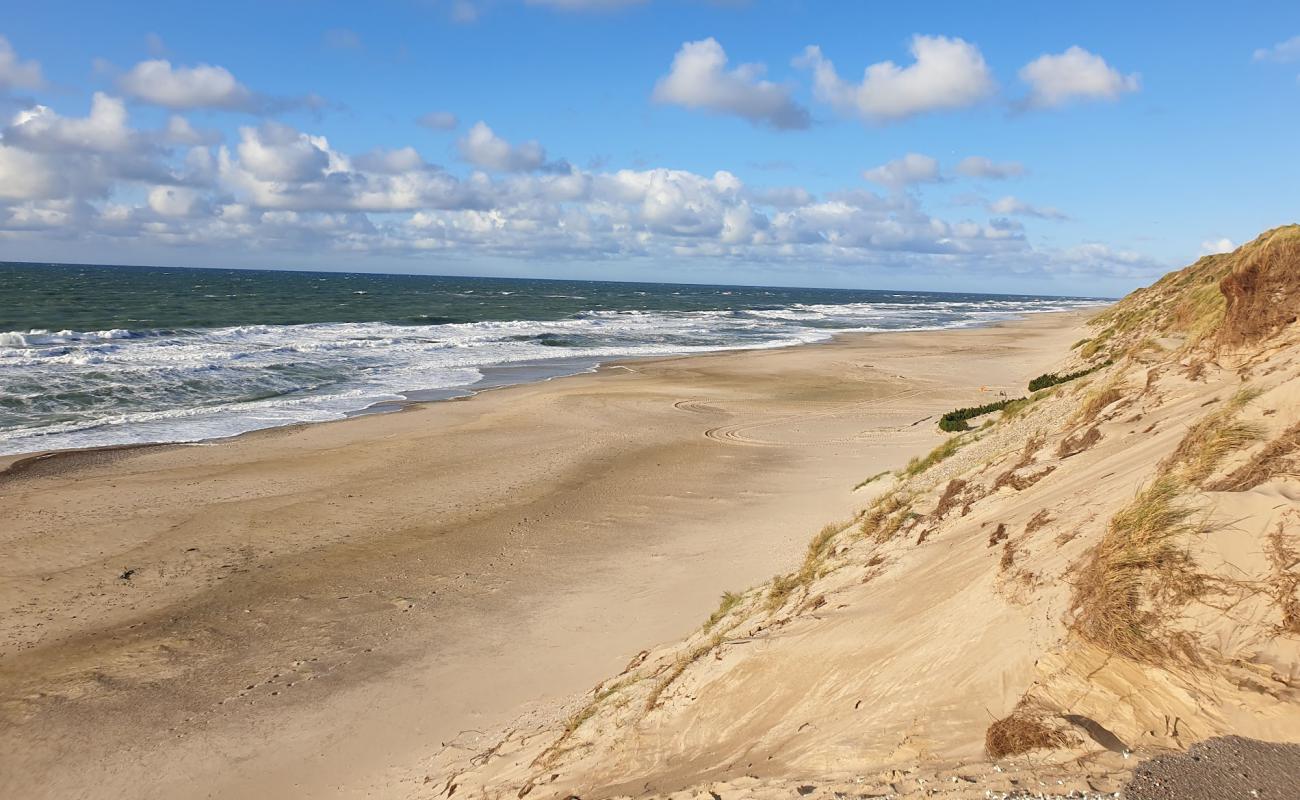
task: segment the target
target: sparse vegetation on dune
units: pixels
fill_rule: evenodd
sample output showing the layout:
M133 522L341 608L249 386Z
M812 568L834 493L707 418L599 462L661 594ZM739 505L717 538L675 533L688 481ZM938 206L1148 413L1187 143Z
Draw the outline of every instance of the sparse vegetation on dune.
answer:
M1250 458L1247 462L1219 480L1206 485L1206 489L1213 491L1247 491L1280 475L1293 474L1300 470L1296 462L1296 457L1300 452L1300 422L1287 429L1279 436L1268 443Z
M1300 335L1290 336L1286 360L1248 351L1235 362L1225 354L1236 306L1219 289L1229 275L1277 262L1295 240L1293 271L1300 275L1300 227L1266 235L1235 253L1207 257L1126 298L1093 320L1096 334L1076 342L1061 369L1030 381L1031 396L949 412L951 426L1000 409L996 425L953 436L892 474L895 479L854 521L824 526L809 542L798 567L745 594L726 593L698 633L606 694L632 709L599 731L630 741L625 749L650 775L664 763L694 763L725 773L733 762L709 762L715 753L768 755L754 742L799 742L804 751L823 745L866 775L897 756L870 750L883 735L907 742L918 728L967 768L981 735L987 759L1001 760L1045 750L1064 750L1011 763L1056 762L1082 772L1132 769L1126 761L1101 762L1133 749L1181 748L1189 735L1220 734L1271 704L1295 702L1283 689L1259 689L1264 670L1289 674L1261 654L1256 642L1300 635L1300 547L1292 531L1298 512L1282 510L1291 494L1261 492L1259 497L1213 497L1205 491L1247 491L1270 479L1294 477L1300 466L1300 422L1270 416L1294 411L1294 394L1278 386L1300 377ZM1015 693L998 686L966 704L971 672L991 668L1024 681ZM700 741L698 731L721 714L745 720L743 733L724 729L716 746ZM868 715L873 691L890 696L890 715ZM936 697L895 697L895 686L917 684ZM1240 513L1267 504L1267 529ZM1233 554L1249 535L1254 567ZM570 720L563 737L592 717L586 708ZM1277 320L1240 335L1273 335ZM963 712L965 725L929 725ZM842 615L811 613L822 607L853 609ZM1235 504L1227 521L1212 501ZM611 745L588 735L593 753ZM754 698L780 710L765 717ZM880 472L853 487L859 489L888 475ZM930 631L944 631L941 642L926 641ZM1256 276L1262 285L1277 283L1272 274Z
M1151 631L1163 612L1155 607L1154 599L1176 585L1185 585L1189 569L1188 555L1178 540L1195 528L1189 521L1194 511L1181 500L1186 485L1170 474L1159 478L1112 518L1107 530L1077 577L1072 607L1075 614L1074 629L1087 640L1110 651L1135 660L1156 660L1166 649L1154 639Z
M989 758L996 760L1026 753L1039 749L1051 749L1064 746L1074 742L1073 737L1017 710L1007 717L995 721L987 729L985 739L985 749Z
M911 478L923 473L935 465L947 459L970 441L960 437L954 437L947 440L923 457L913 457L899 473L899 477Z
M1178 468L1183 479L1192 486L1198 486L1210 476L1226 456L1256 441L1261 435L1258 425L1241 422L1235 419L1240 410L1258 394L1252 390L1243 387L1220 410L1210 413L1191 426L1183 439L1162 465L1165 469Z

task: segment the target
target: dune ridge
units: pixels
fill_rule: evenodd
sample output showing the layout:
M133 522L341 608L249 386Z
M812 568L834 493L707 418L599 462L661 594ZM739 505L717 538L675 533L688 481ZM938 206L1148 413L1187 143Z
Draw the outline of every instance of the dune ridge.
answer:
M928 456L862 485L863 505L853 518L829 525L813 539L799 568L745 592L725 595L717 611L689 639L641 653L622 673L598 684L576 707L483 741L474 754L448 749L425 765L425 796L498 798L890 796L1098 796L1120 790L1141 758L1184 751L1194 743L1229 734L1281 742L1300 742L1300 330L1300 225L1270 230L1232 253L1207 257L1136 292L1092 320L1090 334L1062 356L1057 375L1092 371L1050 386L972 423Z

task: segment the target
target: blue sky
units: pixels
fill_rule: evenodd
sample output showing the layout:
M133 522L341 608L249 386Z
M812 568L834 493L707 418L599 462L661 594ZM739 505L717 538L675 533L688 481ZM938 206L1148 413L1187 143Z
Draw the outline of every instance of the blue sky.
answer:
M1036 4L721 2L584 0L334 3L63 3L3 4L0 24L0 259L294 268L1080 294L1118 294L1197 257L1297 218L1300 7L1293 3L1096 3L1074 10Z

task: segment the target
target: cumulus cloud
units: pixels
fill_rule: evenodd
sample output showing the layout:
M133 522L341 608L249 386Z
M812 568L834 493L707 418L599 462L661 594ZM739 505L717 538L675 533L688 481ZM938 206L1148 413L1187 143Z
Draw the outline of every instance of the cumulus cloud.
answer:
M1045 108L1058 107L1074 100L1114 100L1127 92L1136 92L1140 87L1139 77L1136 73L1124 75L1108 64L1102 57L1073 45L1061 54L1045 54L1025 65L1018 73L1021 80L1030 86L1030 93L1024 102L1030 108Z
M1270 47L1255 49L1253 56L1254 61L1267 61L1281 63L1300 61L1300 34Z
M202 130L196 129L185 117L174 114L169 117L168 122L160 137L165 143L180 145L211 145L221 142L222 136L219 131L206 129Z
M937 160L932 157L915 153L909 153L904 156L863 172L864 179L896 190L918 183L927 183L940 182L942 178Z
M516 146L496 135L486 123L479 121L457 142L458 150L465 161L482 168L499 172L524 172L542 168L546 161L545 150L537 141L528 141Z
M129 96L141 102L173 109L213 108L231 110L251 110L256 103L255 96L224 67L202 64L192 67L174 66L164 58L140 62L118 79L118 87Z
M539 144L512 145L480 122L463 143L476 168L459 175L424 161L413 147L395 147L353 155L337 150L325 136L273 122L240 128L230 143L193 142L192 127L178 115L161 130L132 130L120 100L101 95L88 116L67 118L49 109L29 109L6 129L0 143L0 237L80 242L98 252L163 245L300 254L313 252L395 256L444 253L455 257L690 260L860 267L866 263L877 269L1068 272L1076 270L1111 275L1136 275L1152 266L1138 256L1090 245L1072 253L1034 249L1020 224L1004 213L986 223L944 219L922 209L919 197L903 191L874 192L859 188L815 194L800 186L751 186L727 170L706 174L666 168L590 169L548 164ZM882 165L881 180L894 186L943 177L938 165L922 156ZM1008 212L1026 213L1029 206L1005 205Z
M358 156L353 161L356 167L361 170L389 174L398 174L423 169L427 166L423 159L415 149L410 146L396 149L387 149L379 148Z
M147 203L150 209L163 217L190 217L201 207L205 205L203 195L197 190L189 187L177 186L157 186L150 191L147 197Z
M1018 162L995 162L984 156L970 156L960 161L955 168L956 173L967 177L997 180L1023 176L1026 172L1025 167Z
M456 128L459 123L457 116L454 113L442 111L433 111L422 115L415 121L422 126L434 130L450 130Z
M854 114L873 122L889 122L929 112L959 109L975 105L990 96L997 89L992 74L977 46L958 38L916 35L909 44L914 63L902 67L889 60L868 66L860 83L843 80L818 46L809 46L794 63L813 70L814 97L845 114Z
M45 82L39 63L33 60L22 61L7 39L0 34L0 91L13 89L36 90L44 86Z
M254 92L240 82L224 67L202 64L193 67L175 66L166 59L154 59L139 63L117 78L117 87L128 97L138 102L179 111L202 109L237 111L261 115L299 109L319 110L327 105L325 100L314 94L297 97L273 97ZM105 70L112 70L111 65L106 65Z
M1064 220L1068 219L1067 215L1053 207L1032 205L1013 196L1008 195L988 203L987 208L991 213L1009 216L1025 216L1055 220Z
M762 79L765 68L758 64L742 64L728 70L728 57L720 44L711 37L703 40L684 43L675 55L668 74L657 82L652 97L657 102L741 117L753 123L780 129L800 129L809 127L810 119L808 111L793 100L790 88Z
M330 166L329 144L321 137L311 137L288 126L276 123L268 123L259 127L241 127L237 151L240 163L254 178L264 181L304 182L321 177Z
M4 141L33 151L56 151L75 150L121 153L137 149L143 140L127 125L127 114L123 101L98 92L93 95L89 116L81 118L63 117L47 106L37 105L19 112L4 132Z
M1226 253L1235 250L1237 246L1231 239L1225 237L1223 238L1207 240L1201 243L1200 256Z

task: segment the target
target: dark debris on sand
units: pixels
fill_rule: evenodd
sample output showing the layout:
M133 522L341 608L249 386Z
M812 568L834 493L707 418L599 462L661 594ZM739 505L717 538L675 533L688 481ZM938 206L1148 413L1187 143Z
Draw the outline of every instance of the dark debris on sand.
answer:
M1125 800L1232 800L1236 798L1263 798L1267 800L1300 800L1300 745L1268 742L1235 736L1213 738L1193 745L1186 753L1155 757L1138 766L1123 793Z

